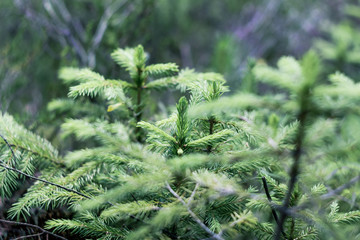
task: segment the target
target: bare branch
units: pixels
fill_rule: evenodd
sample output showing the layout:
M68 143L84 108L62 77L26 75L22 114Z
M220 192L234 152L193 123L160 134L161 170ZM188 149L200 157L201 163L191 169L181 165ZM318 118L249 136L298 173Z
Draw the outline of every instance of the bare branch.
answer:
M75 33L80 39L80 40L84 42L85 40L85 32L84 28L79 20L80 19L75 18L74 20L73 16L70 13L65 4L63 0L51 0L54 5L57 6L58 10L61 15L62 19L66 22L67 25L71 24L73 27Z
M26 18L32 22L34 26L39 26L43 27L46 31L48 35L49 35L61 43L62 47L66 45L66 41L63 36L58 33L62 33L66 31L66 29L62 29L56 28L47 17L36 12L22 0L14 0L14 2L18 9L23 13Z
M196 183L195 187L188 201L187 205L190 206L191 203L194 198L195 195L198 187L199 187L199 183Z
M330 198L339 194L346 189L351 187L354 184L360 180L360 175L357 176L353 178L348 182L340 186L334 190L330 191L327 193L320 196L321 199L326 199Z
M43 234L45 233L43 232L39 233L30 235L27 235L15 238L12 240L26 239L26 238L39 237Z
M123 1L116 0L105 9L103 14L98 24L96 31L92 40L90 49L88 53L88 63L90 67L94 67L95 65L95 54L94 52L102 40L106 30L108 26L108 22L115 12L119 10L122 6L123 6L128 2L125 0L121 0Z
M100 20L99 24L98 24L96 32L92 40L92 48L96 48L99 44L101 41L106 30L108 26L108 22L115 12L119 10L122 6L124 6L127 1L123 1L125 0L121 1L116 1L112 3L114 4L109 5L105 10L103 15Z
M277 226L274 237L275 240L279 240L280 238L287 215L285 210L289 208L290 202L291 197L297 181L298 176L300 172L300 164L303 148L306 131L305 123L307 119L308 114L308 110L310 90L307 86L302 90L304 95L302 97L300 104L300 110L297 117L299 122L298 131L294 142L295 144L295 148L292 153L293 157L293 162L289 174L290 179L289 179L287 191L283 201L282 207L284 211L280 211L279 223Z
M71 30L67 25L62 22L56 14L53 8L50 1L46 1L44 5L45 10L48 12L51 18L42 15L36 12L27 5L24 1L20 0L14 0L15 5L23 12L26 18L32 22L34 26L39 26L43 27L50 36L57 41L59 41L62 46L71 45L80 61L82 65L87 65L87 54L84 47L79 40L74 37Z
M262 181L263 185L267 198L270 203L272 203L272 199L268 188L267 182L265 177L262 177ZM279 225L279 221L276 211L272 208L274 207L271 207L272 213L273 216L277 224L278 225ZM284 231L282 229L282 233L285 238L286 238L286 235Z
M167 181L166 183L166 187L174 197L175 197L186 207L188 212L198 225L205 231L212 236L213 239L222 240L224 240L220 235L215 233L208 228L190 208L186 203L171 187L168 183Z
M2 219L0 219L0 223L1 222L14 225L18 225L28 227L34 228L39 230L43 233L45 233L51 235L60 239L67 240L67 239L63 237L48 231L36 225L31 224L27 223L25 223L13 221ZM26 236L29 237L30 237L30 235ZM18 239L22 239L20 238L15 238Z

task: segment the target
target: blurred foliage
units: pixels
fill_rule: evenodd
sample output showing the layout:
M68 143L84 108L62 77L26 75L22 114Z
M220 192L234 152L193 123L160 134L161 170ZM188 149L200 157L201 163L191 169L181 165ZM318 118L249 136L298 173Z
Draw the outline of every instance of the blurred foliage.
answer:
M340 15L341 3L337 1L304 1L292 2L277 0L240 1L235 0L217 1L200 0L196 1L184 0L180 1L170 0L119 0L115 1L91 0L74 1L66 0L45 0L37 1L15 0L2 0L0 4L1 36L0 43L1 64L0 71L0 104L3 111L7 110L35 130L38 126L36 122L40 112L42 121L46 121L45 105L51 98L64 96L66 92L65 87L57 78L56 73L60 66L89 67L104 75L118 77L119 71L114 64L109 64L110 51L118 47L144 45L154 62L160 62L165 59L176 63L182 67L195 67L202 70L211 68L225 75L232 89L238 88L239 83L246 74L247 57L261 57L271 62L284 54L299 56L310 46L312 37L318 34L319 23ZM167 93L160 99L166 103L174 103L174 99Z
M337 70L347 74L355 79L359 78L360 56L360 31L359 27L360 17L360 1L355 1L352 3L347 3L343 8L346 18L339 23L326 22L322 27L324 30L325 34L324 38L318 39L315 42L315 47L324 59L326 60L328 73Z

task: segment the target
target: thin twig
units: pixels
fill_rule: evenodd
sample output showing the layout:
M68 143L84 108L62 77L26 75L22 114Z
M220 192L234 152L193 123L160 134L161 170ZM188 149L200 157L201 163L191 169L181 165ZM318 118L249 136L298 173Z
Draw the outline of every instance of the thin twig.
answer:
M39 233L30 235L27 235L19 237L13 239L11 240L16 240L30 238L38 236L39 237L43 234L45 233L43 232Z
M18 225L28 227L35 228L41 231L43 232L41 233L45 233L61 239L66 240L67 240L67 239L63 237L48 231L36 225L31 224L27 223L25 223L13 221L2 219L0 219L0 223L1 222L14 225ZM19 239L18 237L17 239Z
M262 177L262 181L263 185L267 198L271 205L272 202L272 200L268 187L267 182L265 177ZM276 212L275 209L274 210L272 206L271 208L272 214L274 218L276 223L277 223L278 226L279 224L279 220ZM286 235L284 231L282 229L282 233L285 238L286 238Z
M288 183L288 187L282 206L282 210L285 210L280 212L279 223L276 229L274 237L275 240L279 240L283 230L283 226L285 222L287 216L286 211L290 204L290 200L297 181L297 178L300 172L300 162L302 154L305 134L306 129L305 124L308 114L308 106L310 103L310 88L305 86L302 90L302 98L300 104L300 110L298 116L299 125L297 134L295 140L295 148L292 153L293 157L293 162L289 172L290 178Z
M321 199L326 199L330 198L339 194L346 189L351 187L354 184L360 180L360 175L357 176L353 178L348 182L340 186L334 190L330 191L327 193L320 196Z
M226 227L221 230L218 235L221 236L223 235L226 230L232 228L238 224L239 223L246 219L246 216L242 216L244 217L241 217L232 222Z
M199 187L199 183L196 183L195 187L187 203L187 204L189 207L191 203L194 198L195 195L198 187Z
M91 45L88 52L88 64L90 67L94 67L96 62L95 55L95 51L101 42L104 36L105 32L108 27L108 23L111 18L115 13L117 11L127 3L128 2L124 0L122 1L117 0L107 6L97 26L97 28L91 42Z
M167 181L166 183L166 187L174 197L175 197L186 207L188 212L191 216L203 230L204 230L209 234L211 235L213 239L221 240L225 240L218 234L217 234L210 230L190 208L186 203L171 187L168 183Z
M117 11L128 2L126 1L117 1L119 0L115 1L106 8L100 20L93 38L91 44L91 48L94 49L99 45L101 41L108 26L108 22L115 12Z

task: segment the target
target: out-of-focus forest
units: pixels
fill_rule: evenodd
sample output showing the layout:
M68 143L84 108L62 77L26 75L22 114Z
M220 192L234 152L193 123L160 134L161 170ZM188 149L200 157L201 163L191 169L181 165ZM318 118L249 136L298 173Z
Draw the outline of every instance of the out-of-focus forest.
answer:
M349 17L347 7L350 1L333 0L325 1L299 1L265 0L249 1L227 0L222 1L208 0L114 0L83 0L79 1L63 0L1 0L0 5L0 62L0 110L9 112L32 129L36 129L42 119L46 122L47 116L46 106L50 99L66 96L67 89L57 78L58 69L62 66L88 67L104 75L111 77L119 76L118 70L110 60L110 53L115 48L142 44L150 55L153 62L171 61L183 66L201 70L210 70L224 74L232 91L237 90L246 74L246 69L252 58L259 59L270 63L282 55L300 56L313 45L317 38L329 38L329 30ZM169 94L163 97L163 102L174 102ZM347 24L342 31L352 31L351 27ZM351 38L357 37L349 32ZM339 45L344 45L339 38Z

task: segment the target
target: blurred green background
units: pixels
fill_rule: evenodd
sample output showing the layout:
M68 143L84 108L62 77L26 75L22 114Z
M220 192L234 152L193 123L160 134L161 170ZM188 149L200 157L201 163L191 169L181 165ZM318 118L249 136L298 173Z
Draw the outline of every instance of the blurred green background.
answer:
M117 47L132 47L142 43L150 55L153 62L174 62L183 67L195 68L200 71L214 71L224 74L232 92L250 87L245 84L253 61L266 61L271 63L283 55L300 56L311 47L315 47L329 66L329 70L339 68L352 77L356 77L360 60L360 54L356 51L360 44L360 35L357 28L360 13L358 1L324 0L319 1L247 0L102 0L0 0L0 110L11 114L31 129L36 130L40 124L48 120L46 106L51 99L65 97L68 90L57 77L58 69L63 66L88 67L110 78L121 78L121 73L110 58L110 53ZM170 93L165 93L161 99L165 104L174 103Z

